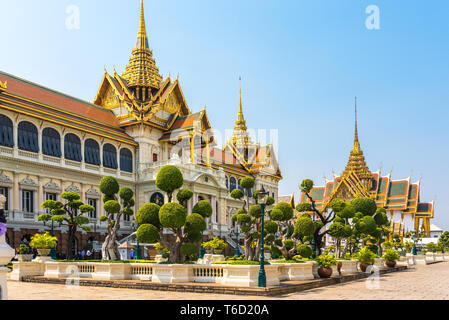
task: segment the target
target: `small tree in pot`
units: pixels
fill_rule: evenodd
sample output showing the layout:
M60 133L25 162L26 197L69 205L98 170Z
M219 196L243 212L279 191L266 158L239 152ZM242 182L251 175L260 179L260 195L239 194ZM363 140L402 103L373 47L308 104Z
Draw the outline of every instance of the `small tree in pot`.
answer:
M33 254L31 253L31 249L28 245L24 244L20 244L18 253L17 257L19 262L28 262L32 260Z
M59 239L55 238L57 237L51 236L48 232L44 234L36 234L32 236L30 244L31 247L37 249L39 255L42 256L48 256L50 252L50 248L54 247Z
M368 266L373 265L377 256L377 255L368 248L366 247L365 247L357 253L357 258L360 264L360 268L362 272L366 272Z
M322 278L330 278L331 276L333 271L332 266L336 265L337 263L336 259L334 256L330 255L322 254L315 259L319 266L318 271L319 276Z
M394 268L396 265L396 261L400 259L400 255L399 254L396 250L392 249L386 249L382 257L383 258L385 259L386 263L386 265L390 268Z

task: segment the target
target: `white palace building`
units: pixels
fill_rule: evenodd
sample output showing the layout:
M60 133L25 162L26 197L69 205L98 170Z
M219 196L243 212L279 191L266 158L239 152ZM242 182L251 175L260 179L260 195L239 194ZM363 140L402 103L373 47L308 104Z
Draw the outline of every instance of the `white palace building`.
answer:
M237 119L232 136L223 147L218 148L205 110L192 112L185 101L178 79L164 78L160 75L148 43L142 3L137 43L123 74L105 72L92 104L0 71L0 193L7 197L6 209L8 224L7 240L14 249L23 241L28 241L33 233L48 231L50 226L37 221L37 216L44 211L40 205L47 199L59 199L61 193L68 190L80 193L83 201L95 207L96 211L89 214L91 221L91 232L80 231L76 236L74 251L104 240L106 225L98 220L103 213L102 197L98 187L100 179L107 174L116 177L121 185L133 188L136 202L135 211L146 202L162 203L168 199L155 187L155 178L161 167L170 164L178 166L184 175L185 185L195 193L188 205L189 212L197 201L204 199L212 203L213 215L208 220L208 234L228 239L232 224L231 217L243 204L230 198L230 191L239 187L240 178L247 176L255 177L255 189L266 188L276 199L278 195L278 183L282 177L272 145L262 146L251 141L243 114L241 93ZM65 228L54 225L55 235L60 239L57 249L59 254L65 255L67 236ZM120 237L124 237L134 232L135 226L132 218L121 222Z

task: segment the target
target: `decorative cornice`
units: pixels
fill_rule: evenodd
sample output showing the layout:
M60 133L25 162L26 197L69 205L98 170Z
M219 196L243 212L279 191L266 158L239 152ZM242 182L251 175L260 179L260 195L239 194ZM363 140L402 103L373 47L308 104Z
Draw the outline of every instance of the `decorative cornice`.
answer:
M81 192L80 188L75 185L73 183L65 189L65 191L69 191L79 193Z
M61 187L56 183L52 180L50 181L44 185L44 189L49 190L60 191L61 189Z
M27 177L20 181L19 183L20 185L24 185L34 187L38 187L38 185L33 179L28 176Z
M99 197L101 196L100 192L92 187L90 188L86 191L86 195L92 196Z
M11 178L2 172L0 172L0 185L12 185L13 182Z

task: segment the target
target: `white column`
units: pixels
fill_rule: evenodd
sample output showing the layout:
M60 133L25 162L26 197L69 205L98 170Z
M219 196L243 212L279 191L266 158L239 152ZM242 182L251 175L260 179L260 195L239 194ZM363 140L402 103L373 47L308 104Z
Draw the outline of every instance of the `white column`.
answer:
M217 221L217 213L216 206L217 208L216 203L217 203L216 198L217 197L213 196L211 198L212 213L212 217L211 221L212 223L216 223Z
M15 254L15 250L10 247L6 242L5 238L5 234L0 236L0 300L7 300L8 295L7 294L7 274L10 269L3 267L11 261ZM0 195L0 209L3 210L6 199L3 195Z

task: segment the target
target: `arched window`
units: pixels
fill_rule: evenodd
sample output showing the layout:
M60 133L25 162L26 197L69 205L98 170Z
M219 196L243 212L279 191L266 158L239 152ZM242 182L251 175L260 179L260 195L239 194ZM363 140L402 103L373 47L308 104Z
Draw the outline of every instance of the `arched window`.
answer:
M56 157L61 157L61 148L60 143L61 145L60 137L59 133L54 129L50 128L45 128L42 133L42 150L43 154Z
M107 168L116 169L117 169L117 154L116 149L113 145L109 144L105 144L103 148L103 166Z
M85 142L84 154L85 162L89 164L96 165L100 165L100 150L99 145L95 140L91 139L87 139Z
M236 179L233 177L231 177L230 180L230 189L231 193L235 188L236 190Z
M241 187L240 182L241 184L241 179L239 179L238 182L238 188L242 191L243 191L245 190Z
M13 122L7 117L3 115L0 115L0 144L1 146L12 147L14 146L13 129Z
M18 145L19 149L23 150L37 153L39 152L38 137L38 131L36 127L31 123L26 121L22 121L24 122L19 123L18 130Z
M128 149L124 148L120 150L120 170L122 171L131 172L132 174L133 170L133 161L132 152Z
M162 206L164 203L164 197L161 193L157 192L153 194L150 199L150 203L154 203L160 206Z
M79 138L74 134L68 134L65 136L64 145L65 143L64 150L64 157L69 160L78 161L76 162L81 162L82 158L81 153L81 142Z

